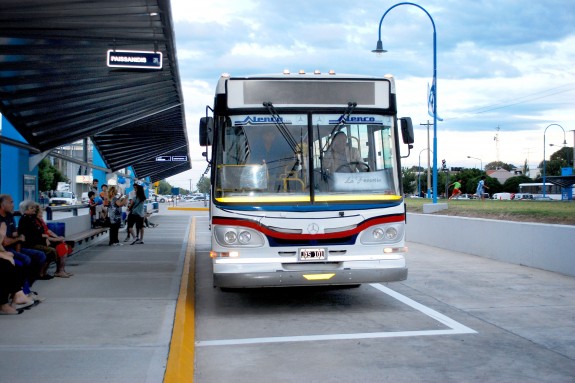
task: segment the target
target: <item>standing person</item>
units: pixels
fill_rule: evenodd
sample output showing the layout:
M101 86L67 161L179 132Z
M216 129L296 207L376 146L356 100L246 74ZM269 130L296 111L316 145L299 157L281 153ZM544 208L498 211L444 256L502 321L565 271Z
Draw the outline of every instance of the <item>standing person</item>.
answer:
M94 192L96 195L98 192L98 186L99 180L97 179L93 179L92 184L90 190Z
M119 230L121 225L122 219L122 208L126 203L126 196L121 196L118 194L115 186L110 186L108 190L109 212L110 223L109 246L119 246L123 245L119 241Z
M96 215L96 210L97 204L95 200L97 194L93 191L89 191L88 194L89 202L88 200L89 208L89 212L91 225L91 229L95 227Z
M100 199L102 200L102 205L98 204L97 211L97 219L100 219L105 221L108 216L108 208L109 204L108 197L108 187L105 183L101 187L101 191L99 194Z
M135 197L131 206L130 212L128 216L128 233L132 235L135 239L130 245L139 244L144 244L143 240L144 236L144 205L146 198L142 182L137 180L134 185L135 193ZM135 224L138 232L138 236L134 235L133 228Z
M485 198L484 193L485 195L485 188L489 189L489 188L485 183L486 176L481 176L481 178L478 184L476 191L477 196L483 201Z
M461 184L462 180L460 179L458 179L458 180L448 186L448 188L452 186L454 186L452 194L449 198L450 199L455 198L462 194L460 190L461 188Z

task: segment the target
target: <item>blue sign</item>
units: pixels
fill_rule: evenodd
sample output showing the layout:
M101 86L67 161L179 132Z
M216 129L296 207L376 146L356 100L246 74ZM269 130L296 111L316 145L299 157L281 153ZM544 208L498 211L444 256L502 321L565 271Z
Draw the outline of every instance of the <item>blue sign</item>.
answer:
M126 68L145 69L162 69L162 52L130 51L107 50L107 66L110 67Z

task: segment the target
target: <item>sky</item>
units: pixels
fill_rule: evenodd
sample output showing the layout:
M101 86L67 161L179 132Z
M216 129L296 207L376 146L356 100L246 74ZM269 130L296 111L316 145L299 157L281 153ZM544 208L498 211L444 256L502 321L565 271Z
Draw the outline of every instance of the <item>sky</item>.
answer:
M201 154L206 150L198 145L198 124L208 105L212 106L217 82L223 72L234 76L279 73L285 69L328 72L331 68L338 73L380 76L391 74L396 78L398 117L412 117L415 131L415 144L409 157L402 160L402 166L427 165L427 122L431 122L429 134L433 148L433 118L427 113L427 91L433 77L433 24L424 11L413 5L402 5L392 8L382 22L381 34L383 46L388 52L379 57L370 51L376 48L380 18L398 1L289 0L214 0L206 1L172 0L172 5L178 64L183 91L192 170L167 178L172 185L188 189L196 184L207 165ZM543 160L544 144L562 145L565 137L568 146L573 147L575 135L575 6L571 0L547 0L540 2L517 0L423 0L416 3L430 14L436 27L437 111L442 120L437 123L437 151L438 165L444 158L448 166L477 168L495 160L522 167L526 160L533 169ZM547 147L544 152L547 158L560 147ZM402 155L408 154L406 148L402 147Z

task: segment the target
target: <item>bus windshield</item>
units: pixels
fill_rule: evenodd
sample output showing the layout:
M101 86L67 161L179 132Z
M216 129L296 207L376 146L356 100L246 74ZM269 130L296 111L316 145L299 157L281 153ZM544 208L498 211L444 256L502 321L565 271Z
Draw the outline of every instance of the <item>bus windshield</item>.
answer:
M392 117L377 115L361 115L342 120L339 114L285 114L276 116L264 115L239 115L228 118L217 139L217 150L215 186L215 200L228 203L257 201L262 202L286 202L309 203L318 202L395 200L400 198L397 170Z

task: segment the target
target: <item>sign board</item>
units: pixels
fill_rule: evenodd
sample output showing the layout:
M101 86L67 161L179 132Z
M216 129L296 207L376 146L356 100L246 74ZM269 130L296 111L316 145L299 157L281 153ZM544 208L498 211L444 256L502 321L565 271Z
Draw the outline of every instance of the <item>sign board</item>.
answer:
M171 157L172 156L158 156L157 158L156 156L156 161L159 162L167 162L172 160Z
M136 51L129 51L107 50L107 66L110 67L126 68L145 69L153 69L155 70L162 69L162 52Z
M172 156L171 159L173 161L188 161L188 160L187 156Z
M77 175L76 178L76 183L87 184L91 184L93 180L93 176L91 175Z

